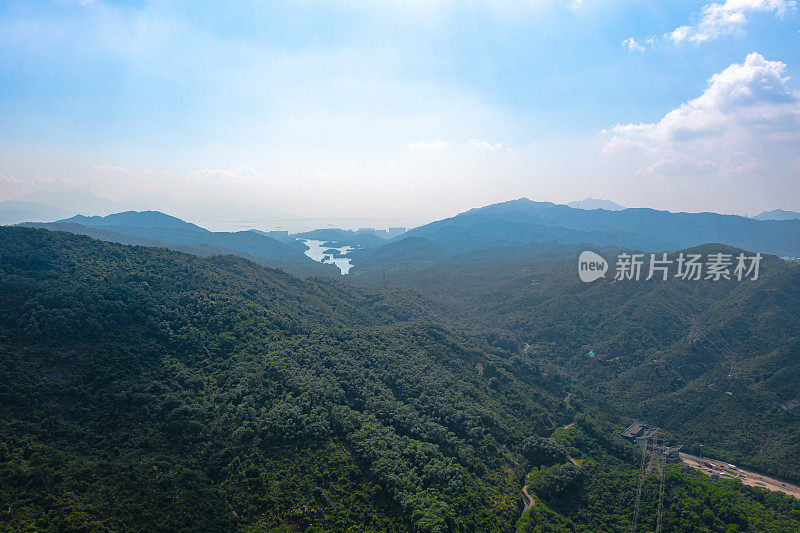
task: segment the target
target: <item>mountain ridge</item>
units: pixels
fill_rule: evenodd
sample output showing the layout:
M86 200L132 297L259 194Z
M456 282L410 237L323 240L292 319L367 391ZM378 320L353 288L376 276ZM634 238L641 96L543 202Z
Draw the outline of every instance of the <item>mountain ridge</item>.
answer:
M495 233L505 232L518 239L527 238L528 242L552 240L546 232L577 232L562 238L570 239L566 243L584 242L599 245L611 244L650 251L664 251L684 248L709 242L722 242L745 249L787 256L800 256L800 220L780 221L758 221L743 217L705 212L701 213L675 213L647 208L631 208L620 211L594 210L587 211L547 202L537 202L524 198L472 209L451 217L410 230L392 241L411 236L428 236L443 227L459 228L459 232L466 236L477 228L486 233L486 224L493 224ZM489 237L480 237L488 243Z
M231 232L214 232L172 216L156 211L130 211L101 217L89 217L77 215L63 221L50 223L25 223L20 225L88 235L98 239L125 244L166 247L176 250L205 256L223 254L236 254L275 268L280 268L301 276L334 276L339 274L335 266L315 262L304 254L305 246L299 242L282 242L262 233L249 231Z
M55 222L62 223L73 223L93 227L130 226L134 227L188 229L200 232L208 232L210 231L197 225L159 211L150 210L136 211L131 210L102 216L87 216L80 214Z
M764 211L753 217L754 219L759 220L791 220L800 219L800 212L790 211L778 209L768 211Z
M611 210L624 210L626 207L610 200L600 199L596 199L588 196L586 199L579 201L574 201L564 204L570 207L586 210L600 209Z

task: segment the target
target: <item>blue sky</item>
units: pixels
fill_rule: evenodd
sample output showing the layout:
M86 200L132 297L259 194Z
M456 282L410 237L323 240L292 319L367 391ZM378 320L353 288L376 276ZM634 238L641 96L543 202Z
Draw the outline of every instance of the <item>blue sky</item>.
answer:
M178 2L6 1L0 4L0 198L11 198L42 189L85 190L119 200L163 196L178 199L205 194L308 214L437 218L471 207L518 197L564 202L589 196L610 198L623 204L678 210L712 210L744 214L775 208L800 210L800 20L795 3L788 0L652 1L648 0L506 1L377 0L373 1Z

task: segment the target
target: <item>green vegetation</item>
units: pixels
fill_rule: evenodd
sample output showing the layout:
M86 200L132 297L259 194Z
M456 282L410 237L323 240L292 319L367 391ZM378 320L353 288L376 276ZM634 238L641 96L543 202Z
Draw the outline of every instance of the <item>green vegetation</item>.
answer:
M201 530L297 525L341 529L501 530L518 518L520 472L515 471L512 452L527 435L548 431L568 416L560 402L534 384L542 376L530 367L512 374L516 362L508 353L486 346L481 351L465 338L433 326L402 320L403 316L426 316L410 295L382 296L319 280L303 281L231 256L205 259L159 249L127 247L67 234L20 228L2 228L0 334L0 377L5 386L0 393L0 493L5 504L0 519L8 527L141 529L190 527Z
M297 240L272 235L259 231L214 232L157 211L130 211L101 217L97 216L89 217L78 215L61 221L48 223L27 222L19 225L86 235L96 239L124 244L162 247L203 256L234 254L269 267L278 268L298 276L334 276L339 274L338 268L316 262L305 255L306 246Z
M581 459L577 461L534 468L527 479L529 491L538 496L535 506L520 520L517 531L533 532L554 531L628 531L632 517L634 496L639 477L630 455L636 453L632 447L625 449L617 438L607 436L609 428L597 420L588 417L579 419L575 427L557 431L552 439L580 454ZM693 532L790 531L800 529L800 502L784 495L742 486L738 482L708 477L686 468L667 464L665 475L663 530ZM639 524L641 531L654 531L656 527L659 485L657 474L651 473L645 478Z
M548 375L561 377L563 387L580 392L590 404L670 430L677 442L698 453L700 444L706 454L789 480L800 481L800 358L800 265L766 255L757 281L643 281L613 283L611 278L588 284L580 282L575 271L579 248L550 243L486 250L469 257L454 258L423 268L401 268L385 273L387 286L412 288L437 304L452 326L478 333L509 350L520 350ZM350 281L361 284L382 286L381 271L361 271ZM691 251L706 254L721 250L734 254L739 251L720 245L707 245ZM613 257L618 250L600 250L607 257Z
M233 256L203 258L162 249L118 245L71 234L26 228L0 228L0 464L0 530L254 531L464 531L620 531L629 528L638 464L637 450L616 436L625 423L610 410L599 410L588 392L576 388L565 402L571 379L531 350L518 350L516 332L460 331L462 323L409 291L355 289L327 279L302 280ZM679 531L795 531L800 524L800 501L707 478L683 468L669 469L666 524ZM526 479L538 504L522 518L521 488ZM642 516L654 520L653 480L646 483Z

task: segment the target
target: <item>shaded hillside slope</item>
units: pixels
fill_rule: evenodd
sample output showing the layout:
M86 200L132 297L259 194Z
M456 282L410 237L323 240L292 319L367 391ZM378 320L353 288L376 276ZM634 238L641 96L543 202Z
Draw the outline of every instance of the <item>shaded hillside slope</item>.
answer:
M159 246L203 256L233 254L248 258L270 267L282 269L295 275L306 276L339 276L337 267L316 262L304 255L305 246L299 242L284 243L263 234L251 231L229 232L212 232L198 226L156 211L131 212L89 217L78 215L62 221L50 223L26 223L21 225L75 233L112 242L150 246Z
M418 237L426 239L438 247L441 259L476 249L554 241L564 244L589 244L599 246L616 246L649 251L663 251L685 248L711 242L719 242L750 250L786 256L800 256L800 220L756 220L743 217L710 213L675 213L638 208L615 211L601 209L583 210L545 202L536 202L524 198L466 211L456 216L415 228L392 240L384 247L390 247L407 238ZM365 265L369 263L370 254L365 252L363 261Z

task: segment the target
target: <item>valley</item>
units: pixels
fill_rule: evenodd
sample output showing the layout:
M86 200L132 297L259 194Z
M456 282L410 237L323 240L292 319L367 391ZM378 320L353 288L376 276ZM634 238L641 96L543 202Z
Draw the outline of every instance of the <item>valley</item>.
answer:
M613 1L375 1L1 0L0 5L0 533L800 533L800 0Z
M659 425L689 453L724 458L744 472L763 472L760 478L742 474L744 483L676 465L666 465L663 521L672 530L685 531L702 522L712 531L793 531L800 527L800 501L776 489L770 478L798 482L800 420L788 407L798 401L800 265L765 254L757 280L695 281L667 280L617 281L611 276L584 284L575 272L583 244L522 239L520 228L480 230L497 221L496 205L485 221L437 229L433 239L416 230L392 239L336 229L293 235L247 232L243 235L217 235L159 215L125 214L124 224L112 219L0 228L0 286L3 290L0 371L8 387L0 393L0 495L11 504L0 517L11 528L121 527L130 522L143 529L188 527L182 516L206 530L292 530L529 531L629 531L633 512L627 501L637 492L639 453L618 435L633 418ZM642 479L641 527L655 528L659 481L650 473ZM734 247L706 244L670 253L738 253ZM593 244L589 246L608 258L627 249ZM197 250L224 239L230 248ZM104 475L81 474L90 467Z

